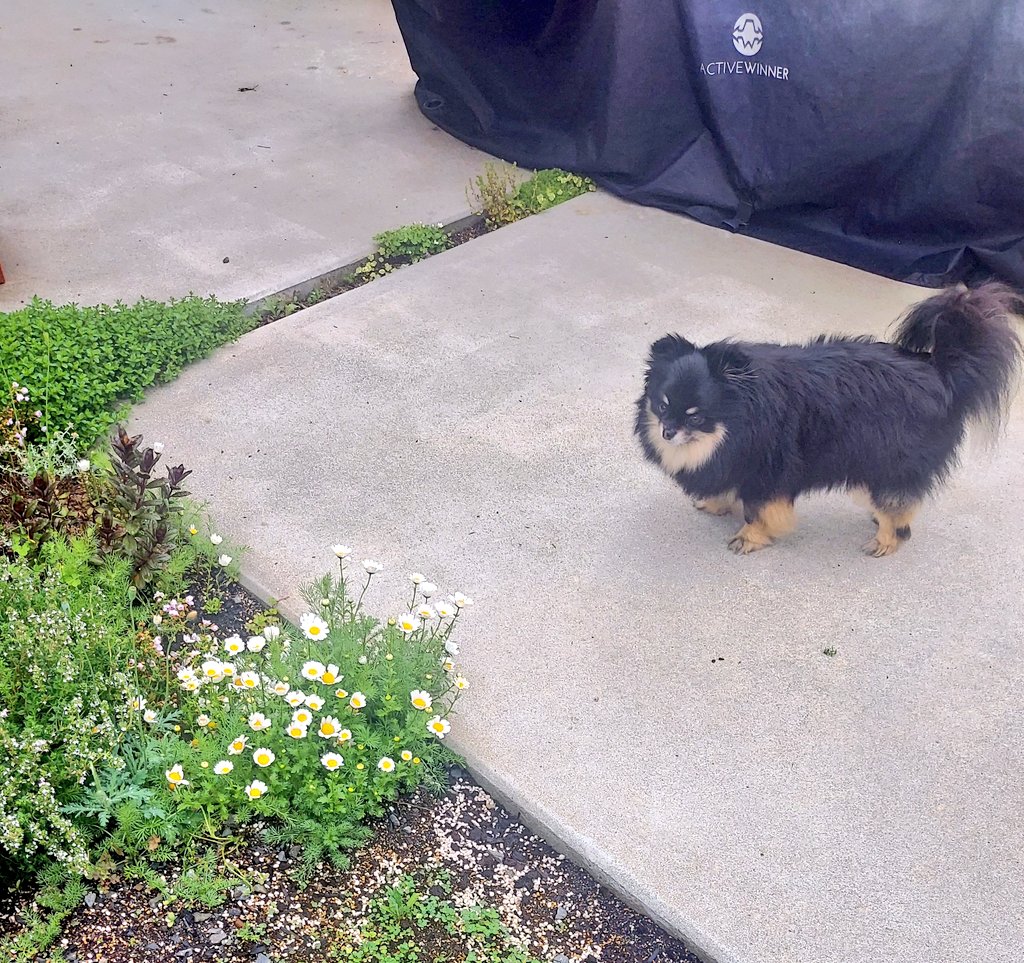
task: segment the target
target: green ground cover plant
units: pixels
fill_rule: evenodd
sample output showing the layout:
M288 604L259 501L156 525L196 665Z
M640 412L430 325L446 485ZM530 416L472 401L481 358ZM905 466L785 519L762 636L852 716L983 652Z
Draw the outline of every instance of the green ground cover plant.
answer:
M123 415L125 403L138 400L146 387L175 378L184 365L249 331L255 322L244 315L242 302L227 303L211 298L189 297L166 303L142 300L131 306L122 303L84 307L73 304L58 306L36 297L22 309L0 315L0 378L35 387L30 397L41 416L27 424L30 442L38 440L40 435L60 431L74 432L81 448L88 449Z

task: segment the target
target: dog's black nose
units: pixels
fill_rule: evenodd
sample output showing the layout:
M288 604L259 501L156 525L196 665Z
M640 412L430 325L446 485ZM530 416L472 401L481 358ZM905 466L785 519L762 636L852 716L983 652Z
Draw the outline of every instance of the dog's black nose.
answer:
M671 441L675 436L677 432L675 430L663 425L662 430L663 438L667 441Z

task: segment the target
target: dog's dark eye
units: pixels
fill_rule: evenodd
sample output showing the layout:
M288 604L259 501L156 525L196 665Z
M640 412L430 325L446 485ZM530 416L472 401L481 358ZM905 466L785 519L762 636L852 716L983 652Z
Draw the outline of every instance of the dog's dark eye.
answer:
M657 414L661 415L668 411L669 405L665 399L654 402L653 407Z
M698 426L703 423L703 416L699 414L692 414L687 417L687 425L694 427Z

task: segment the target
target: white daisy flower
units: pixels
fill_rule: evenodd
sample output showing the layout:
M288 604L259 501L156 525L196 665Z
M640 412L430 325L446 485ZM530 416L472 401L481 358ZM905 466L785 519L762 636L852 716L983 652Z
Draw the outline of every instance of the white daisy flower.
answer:
M164 448L164 444L159 441L152 443L152 448L155 454L162 454Z
M305 613L300 620L300 627L307 638L314 640L320 639L327 635L329 628L326 622L316 614L312 613Z
M414 572L409 575L410 580L414 585L418 586L425 582L425 577L422 573Z
M457 610L452 603L445 601L437 602L436 610L439 617L444 618L449 618L454 616Z
M427 724L427 729L439 739L443 739L450 730L450 723L446 720L440 718L440 716L434 716Z
M242 688L250 689L255 689L260 687L261 682L259 674L254 671L246 671L239 676L238 680Z
M130 703L130 708L134 711L141 711L145 709L146 705L146 699L140 696L135 696Z
M261 731L270 727L272 723L268 717L262 713L258 712L254 712L248 716L247 722L250 728L254 731Z
M221 544L223 540L222 536L216 533L211 533L209 537L211 542L215 547Z
M460 651L459 643L449 640L445 642L444 648L447 653L452 656L458 656Z
M185 667L177 671L177 678L183 682L193 681L196 677L194 672L191 668Z
M332 685L344 678L340 673L338 665L332 664L328 664L320 674L319 681L325 685Z
M305 694L300 690L295 689L288 692L284 699L293 709L304 704Z
M233 635L224 640L223 647L226 652L232 654L238 654L245 651L245 645L242 640L238 635Z
M419 710L425 711L432 706L432 697L429 692L422 690L413 690L410 694L410 700L413 707Z
M234 675L236 670L234 663L230 662L221 662L220 667L223 677L229 677Z
M339 559L343 559L347 557L351 554L352 550L349 546L341 544L332 545L332 550Z
M400 617L397 621L397 625L400 631L406 634L409 634L419 628L421 623L418 618L410 614Z
M424 582L418 586L420 594L429 599L431 597L437 592L437 587L435 584L428 582Z
M432 607L428 604L422 604L415 610L416 614L420 619L427 620L433 619L436 613Z
M181 687L184 691L191 692L199 691L200 683L197 679L193 679L182 683Z
M200 727L204 728L208 726L211 720L209 716L205 714L199 714L196 719L196 724Z
M354 709L360 709L366 706L366 698L364 694L358 691L353 693L349 701L350 706Z
M165 771L166 778L169 784L173 787L189 785L189 781L184 778L183 769L182 764L176 764L170 769Z
M302 726L307 727L313 720L313 713L307 708L303 707L298 709L293 713L292 722Z
M262 768L268 767L275 761L276 757L274 753L269 748L259 747L254 750L252 756L253 762Z
M353 737L351 730L343 728L338 734L338 741L342 743L351 741Z
M382 563L372 559L364 559L362 563L364 570L370 575L378 573L383 569Z
M151 724L155 723L157 719L157 713L151 709L146 709L143 714L143 718L146 723Z
M266 644L266 639L261 636L252 636L254 637L249 637L246 643L246 647L250 653L258 653L262 651Z
M285 696L290 692L290 687L288 683L283 681L278 681L273 684L272 689L273 693L279 696Z
M268 625L263 630L263 636L268 641L272 641L278 638L281 633L280 627L276 625Z
M413 753L408 750L403 750L401 753L401 757L402 761L407 762L411 761L413 758Z
M225 775L230 773L234 767L233 763L228 760L223 760L215 763L214 770L215 774L220 775Z
M452 600L459 609L466 607L472 606L474 600L457 591L453 596Z
M336 738L339 734L341 730L340 723L337 718L330 716L325 716L321 718L318 730L318 735L322 738Z
M91 466L89 459L85 459L83 458L78 461L76 466L79 472L85 473L90 470Z
M232 755L240 754L246 749L248 736L242 735L232 741L228 746L228 753Z
M245 788L245 793L250 800L255 800L260 798L266 793L268 788L266 784L260 780L254 779Z
M301 671L302 676L308 680L314 681L320 678L326 667L321 663L317 661L308 661L303 664Z
M294 720L286 727L286 734L293 739L302 739L306 737L308 729L307 725L302 724L299 722Z
M318 711L323 708L324 702L322 698L314 694L308 695L305 700L305 705L314 711Z
M454 683L455 687L460 690L465 690L469 688L469 681L465 677L460 675L455 678Z
M337 753L329 752L320 757L321 764L327 769L332 771L341 767L344 762L343 757Z
M368 660L366 655L360 655L357 660L358 664L363 665L367 664Z
M377 764L378 769L386 773L390 773L394 771L396 765L393 759L389 757L382 757Z
M442 667L444 671L449 673L455 670L455 663L449 658L447 658L442 661Z
M221 566L224 567L228 566L232 560L232 556L225 554L220 554L218 561Z

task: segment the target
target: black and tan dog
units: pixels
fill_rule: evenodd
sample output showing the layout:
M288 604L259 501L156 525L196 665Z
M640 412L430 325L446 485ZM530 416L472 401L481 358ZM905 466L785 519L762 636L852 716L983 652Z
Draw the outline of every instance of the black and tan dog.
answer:
M998 428L1014 391L1021 353L1021 344L1011 325L1010 312L1020 308L1020 299L1006 288L988 283L976 289L953 288L917 304L900 322L893 343L846 337L821 337L805 345L775 345L722 341L699 348L677 334L661 338L650 347L643 396L638 400L635 430L647 458L667 472L705 511L722 515L740 507L746 522L728 543L735 553L746 554L765 547L794 527L793 501L804 492L841 488L867 490L878 532L864 548L872 556L890 555L910 536L910 524L922 501L950 474L968 424L976 420Z

